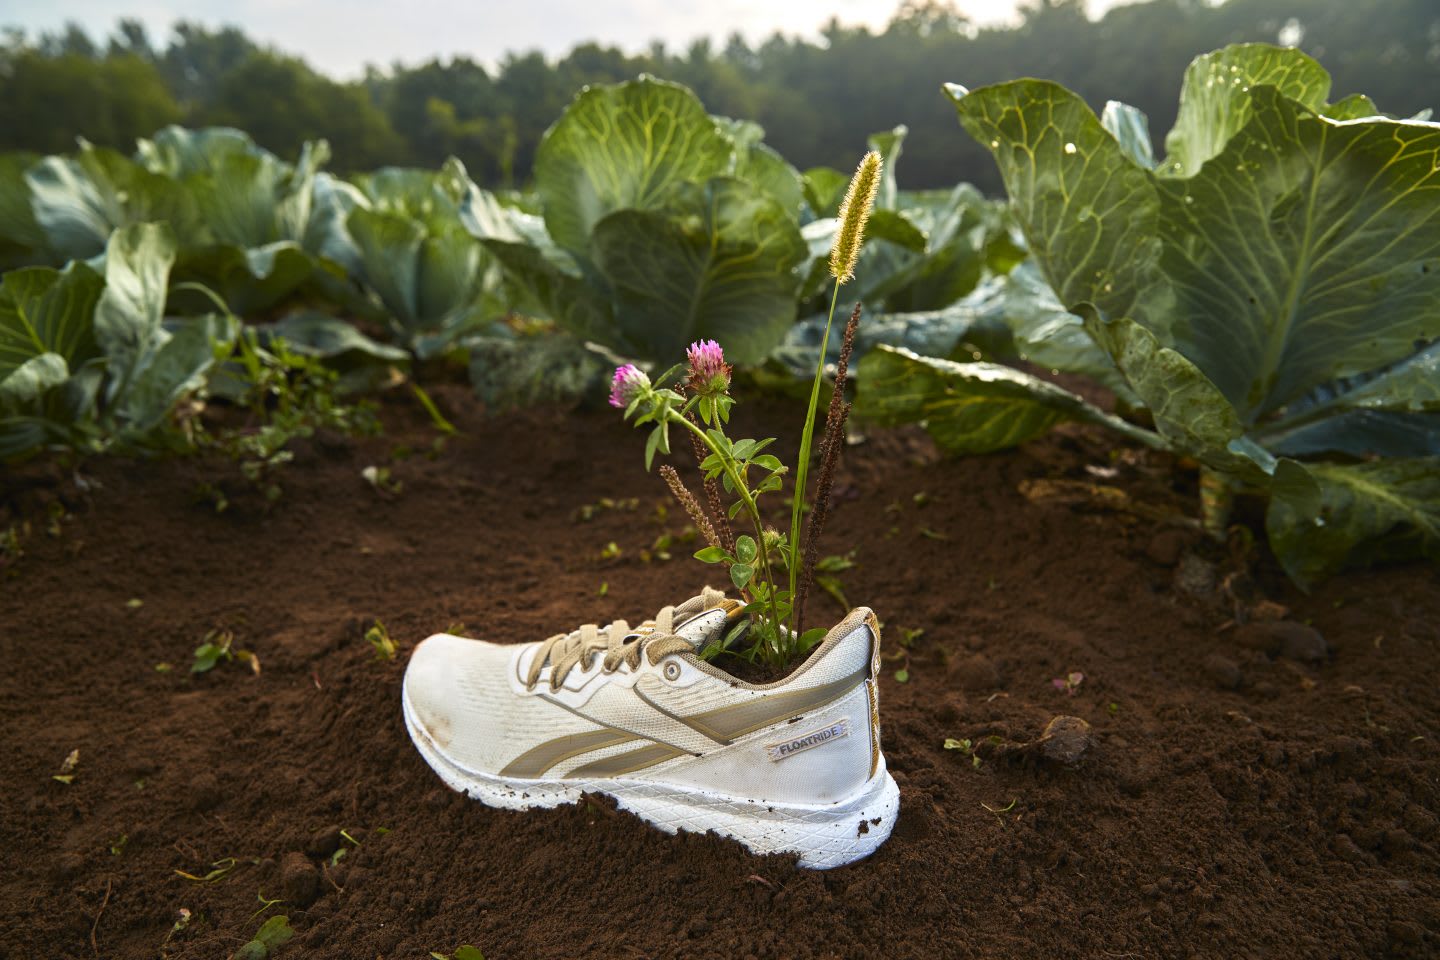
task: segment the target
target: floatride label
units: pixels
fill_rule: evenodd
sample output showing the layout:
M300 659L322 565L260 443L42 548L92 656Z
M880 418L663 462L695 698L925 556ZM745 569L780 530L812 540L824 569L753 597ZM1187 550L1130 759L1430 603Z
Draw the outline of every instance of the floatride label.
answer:
M766 749L770 760L777 762L799 753L847 736L849 732L849 722L847 718L826 726L778 743L767 745Z

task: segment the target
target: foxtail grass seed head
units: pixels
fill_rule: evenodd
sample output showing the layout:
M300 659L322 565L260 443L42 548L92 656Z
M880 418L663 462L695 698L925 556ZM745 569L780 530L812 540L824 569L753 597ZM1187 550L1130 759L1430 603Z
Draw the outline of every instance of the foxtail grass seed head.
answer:
M626 364L616 368L612 381L609 403L614 407L624 409L644 391L650 387L650 381L647 375L633 364Z
M863 241L865 227L878 192L884 162L878 152L872 151L865 155L850 182L838 214L839 228L831 251L829 263L831 275L841 283L852 279Z
M687 358L689 365L689 386L697 395L714 397L725 394L730 386L733 369L726 362L721 346L715 340L702 340L691 344L687 351Z

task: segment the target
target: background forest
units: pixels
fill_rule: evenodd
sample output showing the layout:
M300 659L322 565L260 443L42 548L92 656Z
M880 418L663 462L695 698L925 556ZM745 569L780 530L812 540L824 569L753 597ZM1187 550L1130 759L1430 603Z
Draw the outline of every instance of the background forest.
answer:
M537 52L511 54L492 68L467 59L369 68L362 81L336 82L285 51L260 46L239 29L180 22L163 41L149 36L136 20L119 20L113 35L97 39L76 24L57 34L30 36L11 28L0 45L0 150L68 152L79 137L124 151L166 124L236 126L281 156L296 155L305 139L326 138L343 173L392 165L440 166L450 154L460 158L477 181L491 187L525 184L540 137L583 84L623 80L645 72L690 85L713 113L754 120L766 128L767 142L801 169L822 164L846 169L870 132L905 123L905 186L919 188L969 181L992 193L1000 188L994 165L981 147L956 128L953 108L939 90L943 81L961 81L973 87L1023 76L1049 77L1079 92L1098 109L1106 99L1122 99L1148 113L1154 131L1170 128L1181 78L1173 65L1232 42L1267 41L1299 46L1328 65L1338 94L1362 91L1400 116L1415 113L1440 100L1440 6L1431 0L1159 0L1118 7L1099 20L1087 19L1082 0L1032 0L1014 28L976 28L953 3L908 0L882 33L830 24L816 41L775 36L755 47L736 36L722 46L701 38L681 52L658 44L639 56L595 44L580 45L556 62Z

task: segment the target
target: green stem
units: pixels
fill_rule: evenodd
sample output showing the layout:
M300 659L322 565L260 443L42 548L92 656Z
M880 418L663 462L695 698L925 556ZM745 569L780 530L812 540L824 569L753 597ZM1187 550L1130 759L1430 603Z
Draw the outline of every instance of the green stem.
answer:
M205 296L227 316L234 316L227 303L206 285L191 281L186 281L175 284L170 288L171 292L185 290L197 292Z
M668 419L683 426L696 435L707 448L721 459L722 465L755 527L757 540L757 552L761 560L766 581L770 586L770 603L772 620L778 630L783 628L779 615L775 595L775 582L764 538L763 521L755 501L738 470L738 466L730 455L719 447L707 433L686 417L673 411L668 411Z
M799 572L801 519L805 500L810 458L818 400L826 362L828 344L841 283L837 277L834 287L832 299L822 340L798 456L793 497L788 563L788 578L792 610L791 633L797 633L799 624L793 622L796 612L793 605L797 592Z

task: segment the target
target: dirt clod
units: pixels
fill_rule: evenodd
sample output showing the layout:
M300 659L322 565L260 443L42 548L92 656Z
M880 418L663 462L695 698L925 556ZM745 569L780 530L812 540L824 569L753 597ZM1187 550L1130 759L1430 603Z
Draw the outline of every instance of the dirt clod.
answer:
M1241 669L1235 661L1217 653L1209 655L1205 660L1204 665L1206 673L1221 690L1234 690L1239 689L1243 681Z
M307 907L315 901L320 890L321 878L319 871L304 855L298 852L287 853L281 863L281 880L285 902Z
M1053 718L1046 726L1041 736L1036 742L1043 756L1048 759L1068 765L1077 763L1091 746L1091 725L1086 721L1078 717L1061 715Z
M1327 645L1322 635L1314 627L1288 620L1250 622L1237 628L1235 638L1241 646L1268 654L1306 662L1317 662L1325 659L1328 653Z

